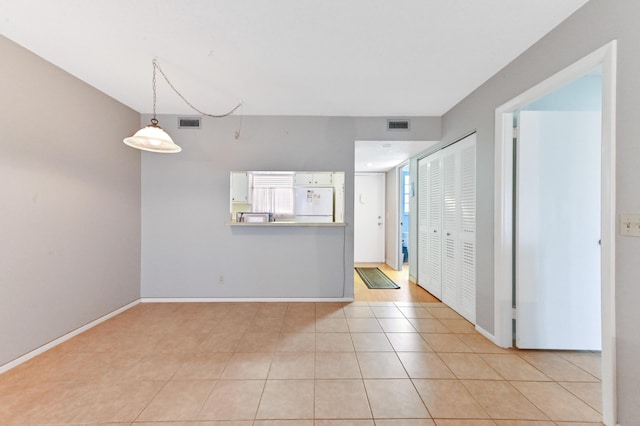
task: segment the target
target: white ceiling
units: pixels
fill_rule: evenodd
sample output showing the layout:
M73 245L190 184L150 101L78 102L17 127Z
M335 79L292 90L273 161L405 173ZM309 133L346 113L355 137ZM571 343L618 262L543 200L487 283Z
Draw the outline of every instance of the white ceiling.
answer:
M178 0L0 0L0 33L142 114L152 112L151 60L155 57L176 87L199 109L212 114L224 113L241 101L244 115L380 116L385 117L440 116L515 58L588 0ZM159 79L157 113L194 114L190 108Z
M439 141L355 141L355 172L382 172L387 171L404 162L408 159L420 153Z

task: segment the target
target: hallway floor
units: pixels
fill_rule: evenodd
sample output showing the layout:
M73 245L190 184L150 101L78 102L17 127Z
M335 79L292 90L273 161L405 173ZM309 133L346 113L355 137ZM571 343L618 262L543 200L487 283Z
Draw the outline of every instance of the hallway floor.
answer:
M439 302L439 300L423 289L414 283L409 281L409 265L404 263L402 271L398 271L385 264L377 263L358 263L354 267L377 267L386 275L400 286L400 289L369 289L364 283L358 273L354 271L354 299L357 301L373 301L386 302L390 301L397 302Z
M504 350L494 345L476 332L473 326L442 303L357 301L353 303L142 303L0 376L0 424L17 425L101 424L243 426L385 426L524 425L528 426L600 424L599 354Z

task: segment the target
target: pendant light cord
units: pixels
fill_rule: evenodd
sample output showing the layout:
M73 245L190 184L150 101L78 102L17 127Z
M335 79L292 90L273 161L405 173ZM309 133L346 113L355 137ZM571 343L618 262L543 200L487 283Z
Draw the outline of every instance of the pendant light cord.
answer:
M153 104L153 116L151 120L152 125L156 126L158 125L158 121L156 117L156 102L157 98L156 93L156 60L154 59L152 63L153 63L153 73L152 82Z
M157 125L156 112L156 70L159 72L170 87L190 108L202 115L214 118L223 118L229 116L239 109L241 109L240 120L240 124L238 129L234 135L235 139L239 139L242 122L242 102L238 103L235 107L226 113L217 115L204 112L197 108L186 99L175 87L168 78L160 66L156 58L154 58L152 62L153 66L153 76L152 80L153 98L153 119L151 120L152 124Z

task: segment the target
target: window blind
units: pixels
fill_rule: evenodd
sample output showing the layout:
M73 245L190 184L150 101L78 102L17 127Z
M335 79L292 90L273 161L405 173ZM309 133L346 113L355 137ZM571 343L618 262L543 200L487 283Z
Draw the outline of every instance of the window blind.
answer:
M274 217L281 218L292 218L294 215L294 195L293 191L294 175L291 173L254 173L252 181L252 210L255 212L266 212L273 213Z

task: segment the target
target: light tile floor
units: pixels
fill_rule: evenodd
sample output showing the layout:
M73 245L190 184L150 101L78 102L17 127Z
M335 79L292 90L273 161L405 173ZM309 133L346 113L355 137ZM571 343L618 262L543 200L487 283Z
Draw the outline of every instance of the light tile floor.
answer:
M104 424L234 426L450 426L463 425L524 426L600 424L601 388L599 377L599 353L501 350L475 331L472 326L443 304L416 302L357 302L349 303L209 303L141 304L0 376L0 425Z

